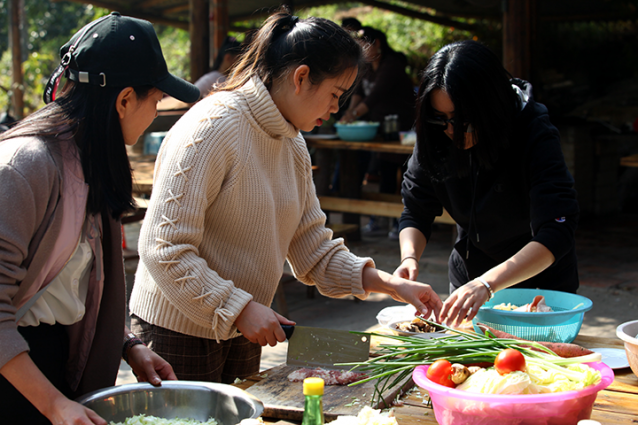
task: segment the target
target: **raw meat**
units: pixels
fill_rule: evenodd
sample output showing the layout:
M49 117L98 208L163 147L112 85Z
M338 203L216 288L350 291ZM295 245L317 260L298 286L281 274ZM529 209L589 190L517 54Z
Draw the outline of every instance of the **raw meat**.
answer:
M290 373L287 378L292 382L302 382L305 378L312 377L318 377L323 379L325 385L346 385L363 379L367 377L365 373L342 370L329 370L321 368L301 368Z

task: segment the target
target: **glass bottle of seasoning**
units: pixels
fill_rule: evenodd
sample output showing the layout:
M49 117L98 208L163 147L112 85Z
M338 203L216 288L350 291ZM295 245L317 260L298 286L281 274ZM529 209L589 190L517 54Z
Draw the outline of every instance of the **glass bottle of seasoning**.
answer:
M384 121L383 130L384 140L389 141L399 140L399 126L398 115L388 115L384 117Z
M324 391L324 380L321 378L314 377L304 378L303 385L303 393L305 397L302 425L324 425L323 403L322 399Z

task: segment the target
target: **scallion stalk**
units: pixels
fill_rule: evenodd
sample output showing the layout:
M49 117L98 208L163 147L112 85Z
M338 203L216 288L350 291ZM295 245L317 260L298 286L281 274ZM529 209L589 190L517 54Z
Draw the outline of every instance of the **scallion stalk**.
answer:
M543 345L533 341L523 341L515 339L495 338L492 334L486 335L461 331L428 320L420 319L430 324L449 331L454 335L428 339L406 336L359 332L355 333L395 340L397 344L384 343L378 345L378 349L368 361L353 363L341 363L336 365L352 366L351 370L357 369L366 373L369 377L348 385L356 385L376 380L373 401L377 404L383 401L383 392L396 385L409 375L416 366L430 364L440 359L446 359L453 363L467 364L488 362L493 364L497 355L506 348L513 348L523 353L527 361L547 369L559 370L567 376L576 376L577 373L561 367L570 364L600 361L600 353L574 358L562 358Z

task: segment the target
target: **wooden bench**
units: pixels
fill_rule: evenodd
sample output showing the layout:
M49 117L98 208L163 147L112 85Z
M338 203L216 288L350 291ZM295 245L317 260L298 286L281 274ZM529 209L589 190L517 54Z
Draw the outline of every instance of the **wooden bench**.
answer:
M620 161L620 165L622 166L629 167L638 167L638 154L633 154L635 155L624 156L626 157L621 157Z
M320 196L319 199L322 210L349 213L390 217L399 218L403 210L403 204L400 196L387 194L375 193L363 193L361 199L342 198L325 196ZM435 223L447 224L452 225L456 224L454 220L447 211L443 210L443 214L435 218Z

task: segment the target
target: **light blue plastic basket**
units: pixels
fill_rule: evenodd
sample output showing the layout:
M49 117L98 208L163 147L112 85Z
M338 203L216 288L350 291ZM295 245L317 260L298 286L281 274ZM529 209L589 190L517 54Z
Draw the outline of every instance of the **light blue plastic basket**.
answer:
M498 291L493 298L481 307L477 315L473 320L473 325L476 332L482 332L475 324L480 323L524 339L535 341L564 342L572 342L580 330L584 317L584 313L592 309L592 300L579 295L551 290L529 289L516 289L512 288ZM510 303L517 306L521 306L532 302L536 295L541 295L545 297L545 303L554 311L542 313L509 311L495 309L491 307L503 303Z

